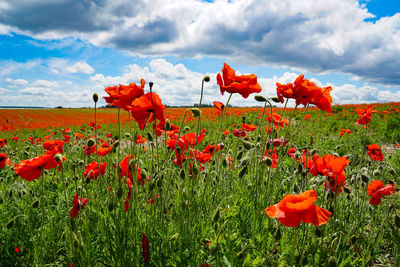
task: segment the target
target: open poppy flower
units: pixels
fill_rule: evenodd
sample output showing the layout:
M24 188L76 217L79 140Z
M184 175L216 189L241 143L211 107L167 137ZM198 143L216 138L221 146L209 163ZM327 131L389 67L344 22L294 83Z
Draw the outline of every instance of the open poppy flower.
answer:
M88 177L93 180L97 179L100 174L100 172L103 176L105 174L106 164L107 164L106 162L102 163L98 163L94 161L93 162L87 165L84 173L84 177Z
M317 192L314 190L309 190L298 195L287 194L280 202L265 209L266 214L271 218L276 218L284 225L290 227L294 227L299 226L302 222L306 223L310 223L316 226L322 225L327 223L332 213L326 210L315 205L314 204L317 198Z
M390 184L384 187L383 186L383 182L379 180L374 180L368 185L367 192L369 196L371 196L369 203L372 205L378 205L381 203L381 199L383 195L390 195L394 193L395 187L394 189L394 184Z
M148 124L156 119L158 119L164 125L166 120L164 113L165 105L163 105L160 98L157 93L148 93L143 95L135 99L132 103L127 106L127 108L138 123L140 129L144 129L146 125L145 126L146 120Z
M109 97L103 97L110 106L114 106L126 109L128 105L130 105L134 99L143 95L144 95L144 92L145 80L141 78L141 82L140 86L136 85L135 83L131 83L128 85L121 85L112 87L108 87L104 90L109 94Z
M247 98L250 94L255 93L260 93L262 89L260 85L258 84L257 80L257 76L253 74L247 75L243 75L239 76L235 75L235 70L231 68L228 64L224 63L224 67L222 69L222 77L220 73L217 74L217 83L220 87L220 89L222 96L224 92L233 93L238 93L242 95L242 97Z
M4 168L7 165L12 165L11 161L9 159L6 154L2 153L0 153L0 169Z
M14 165L14 170L18 176L19 175L22 178L28 181L31 181L40 177L42 173L42 171L49 162L50 158L48 156L42 155L38 155L40 156L30 159L26 160L22 160L19 164Z
M374 110L374 106L372 105L367 105L364 109L360 108L359 109L355 109L356 114L360 117L356 122L356 124L365 125L369 123L372 117L372 114L378 111Z
M220 112L223 112L224 106L225 105L221 102L217 101L213 101L213 104L216 109Z
M346 182L346 179L344 170L350 161L345 157L337 157L333 155L326 154L322 158L318 155L314 155L312 161L312 165L309 171L311 175L316 176L319 174L322 175L327 176L328 180L325 184L326 190L331 190L336 193L340 193L342 190Z
M43 148L48 151L51 151L55 149L57 150L57 153L63 153L63 147L65 143L65 141L53 140L48 140L44 142L43 143Z
M4 148L4 147L7 142L7 140L5 139L0 138L0 147L3 148Z
M80 210L84 208L84 207L88 201L88 198L83 198L83 200L80 196L79 197L77 192L74 196L73 204L73 208L71 209L70 214L71 218L75 218Z
M322 88L317 86L315 83L307 79L304 79L304 75L300 75L293 84L291 83L285 84L283 85L277 82L277 94L280 101L282 103L284 102L283 97L287 98L291 98L295 99L297 104L301 104L305 105L310 104L316 105L320 110L328 111L330 114L331 110L332 97L330 95L330 91L332 90L331 86Z
M339 133L340 136L343 136L345 134L351 134L352 133L350 129L339 129L340 132Z
M133 182L133 174L132 172L137 169L137 179L136 184L139 185L144 185L145 179L145 177L142 177L141 173L142 171L142 169L136 165L134 166L136 167L131 166L131 162L133 158L133 156L131 155L127 155L119 164L121 172L120 173L120 178L126 177L129 181L130 179L132 184Z
M379 145L375 144L370 144L372 145L368 145L368 153L369 157L373 160L379 161L383 161L384 157L384 156Z

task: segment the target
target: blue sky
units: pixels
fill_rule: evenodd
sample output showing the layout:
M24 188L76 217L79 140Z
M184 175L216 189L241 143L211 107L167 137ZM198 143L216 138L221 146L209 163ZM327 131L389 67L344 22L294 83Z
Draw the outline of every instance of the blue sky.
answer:
M215 100L224 101L228 98L220 94L215 78L225 61L240 74L255 73L263 89L262 94L269 97L276 94L275 82L290 83L301 73L321 86L332 86L333 103L366 103L400 101L400 6L396 0L317 0L309 1L287 0L220 0L210 1L188 0L183 1L163 0L53 0L8 0L0 2L0 106L54 106L77 107L92 105L90 96L95 92L105 97L104 87L137 82L142 78L155 83L155 91L159 93L164 104L175 105L198 103L202 76L206 74L211 76L211 82L206 85L204 103L210 103ZM252 96L245 100L235 95L232 100L233 105L251 106L257 104Z

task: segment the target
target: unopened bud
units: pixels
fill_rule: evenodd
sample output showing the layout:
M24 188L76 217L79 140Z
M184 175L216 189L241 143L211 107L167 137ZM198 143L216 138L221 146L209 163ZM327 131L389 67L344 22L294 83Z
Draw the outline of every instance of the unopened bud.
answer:
M264 161L267 166L272 166L273 162L271 158L270 157L266 157Z
M191 111L194 117L200 117L201 115L201 110L197 108L192 108Z
M124 137L129 139L131 137L130 133L126 133L125 132Z
M149 132L147 132L147 137L150 142L154 141L153 140L153 137L151 133Z
M56 154L54 157L57 162L62 162L63 158L64 157L60 154Z
M244 148L248 150L252 148L254 145L253 143L247 141L243 141L243 144Z
M205 75L203 78L203 79L205 82L209 82L210 80L210 76L209 75Z
M373 171L373 176L377 177L381 175L381 172L377 169Z
M11 229L14 225L15 222L13 218L12 220L9 221L6 226L8 228L6 229Z
M272 97L271 100L276 103L280 103L280 101L278 97Z
M256 101L261 102L266 102L267 100L264 96L260 95L255 95L254 98Z
M171 125L169 119L166 119L165 128L165 130L169 131L170 129L171 131Z
M151 90L154 84L153 82L149 82L149 86Z
M95 141L93 138L90 138L87 142L87 146L90 147L94 146L96 142Z
M394 219L395 223L395 224L399 229L400 227L400 216L397 214L396 214Z
M189 132L190 131L190 127L189 126L185 126L184 128L184 132Z
M97 93L94 93L93 96L93 100L96 104L98 101L99 97Z

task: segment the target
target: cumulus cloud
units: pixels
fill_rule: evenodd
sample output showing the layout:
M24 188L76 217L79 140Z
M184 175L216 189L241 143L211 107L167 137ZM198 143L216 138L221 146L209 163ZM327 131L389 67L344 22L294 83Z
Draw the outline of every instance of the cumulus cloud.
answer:
M400 85L400 13L371 22L369 19L375 17L358 0L315 0L311 1L281 0L258 1L254 0L216 1L212 3L195 0L180 1L168 0L139 1L119 0L77 1L73 0L53 1L37 0L33 1L15 0L5 0L0 7L0 27L4 32L7 27L38 38L60 38L71 36L82 38L98 45L127 50L135 54L155 56L167 54L192 57L204 55L220 57L242 64L262 64L270 66L285 66L319 73L334 72L347 73L366 80L387 85Z
M28 81L24 79L17 79L13 80L12 78L7 77L5 80L9 85L10 88L22 86L26 86L28 83Z
M66 71L72 73L79 73L90 74L94 73L94 68L90 66L90 65L85 62L78 62L74 64L65 68Z

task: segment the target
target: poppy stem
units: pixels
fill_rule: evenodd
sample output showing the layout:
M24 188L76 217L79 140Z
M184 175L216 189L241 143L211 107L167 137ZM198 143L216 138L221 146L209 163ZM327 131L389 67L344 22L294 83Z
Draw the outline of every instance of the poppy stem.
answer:
M195 153L194 160L196 163L197 159L197 148L198 142L201 126L201 112L198 118L197 127L196 141L195 148ZM200 98L199 105L198 107L200 111L201 111L202 97L203 99L203 92L205 80L205 78L202 79L201 93ZM199 162L199 170L201 169L200 164Z
M221 136L220 134L222 129L224 117L231 98L233 94L232 92L229 96L229 97L223 109L220 122L219 129L217 135L217 141L214 143L217 143Z

